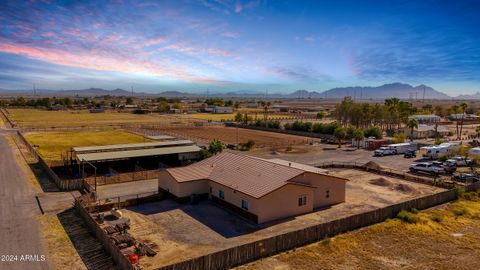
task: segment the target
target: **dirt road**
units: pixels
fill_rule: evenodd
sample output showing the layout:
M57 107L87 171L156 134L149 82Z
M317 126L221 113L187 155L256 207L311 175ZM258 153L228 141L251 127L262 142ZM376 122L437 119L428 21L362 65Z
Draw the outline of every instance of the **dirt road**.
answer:
M35 198L36 189L31 183L17 162L7 140L7 136L4 131L0 128L0 241L0 270L13 269L52 269L46 251L42 244L39 228L39 223L37 216L41 214Z

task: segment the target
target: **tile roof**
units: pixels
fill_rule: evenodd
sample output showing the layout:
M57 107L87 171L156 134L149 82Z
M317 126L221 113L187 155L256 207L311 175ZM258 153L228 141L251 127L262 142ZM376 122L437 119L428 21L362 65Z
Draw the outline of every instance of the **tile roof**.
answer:
M272 161L255 157L227 152L224 152L204 160L192 165L185 167L165 169L179 182L183 182L204 179L208 179L215 182L256 198L259 198L287 184L296 184L298 183L288 181L293 178L304 173L306 167L311 167L306 165L304 169L301 169L296 166L289 166L277 160ZM321 173L318 171L312 171L315 173Z

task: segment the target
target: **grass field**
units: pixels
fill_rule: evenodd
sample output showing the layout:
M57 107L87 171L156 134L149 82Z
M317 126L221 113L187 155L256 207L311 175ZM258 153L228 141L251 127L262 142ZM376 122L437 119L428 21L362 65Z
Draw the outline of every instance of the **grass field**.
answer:
M408 222L397 219L392 219L382 223L352 232L329 238L317 243L255 262L238 268L243 270L300 269L478 269L480 254L480 201L458 201L453 203L445 205L417 214L409 214L413 219Z
M61 160L61 153L65 154L71 147L78 146L106 145L113 144L134 143L152 141L141 136L125 131L87 131L83 132L55 132L33 133L29 133L25 134L25 138L33 145L39 145L38 151L47 163Z
M101 127L116 126L124 124L155 124L164 123L168 124L169 122L178 121L178 119L170 116L161 116L157 114L148 114L144 115L129 113L108 112L104 113L91 113L87 110L77 111L52 111L32 109L9 109L8 111L12 120L21 127L38 128L65 127Z
M235 118L236 113L228 114L216 114L202 113L199 113L195 114L181 114L180 117L185 118L198 119L216 121L233 121ZM268 119L291 119L294 117L292 116L283 115L279 115L269 114L271 115L267 115ZM263 113L259 112L257 115L257 119L263 119ZM255 114L251 113L247 114L255 118Z

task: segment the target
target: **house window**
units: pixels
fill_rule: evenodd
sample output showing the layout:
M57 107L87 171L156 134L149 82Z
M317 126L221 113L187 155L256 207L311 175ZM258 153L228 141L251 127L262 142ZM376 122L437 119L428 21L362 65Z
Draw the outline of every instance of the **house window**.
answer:
M299 197L298 200L298 206L305 206L307 202L307 198L306 195L303 195Z
M329 190L326 190L326 198L328 199L330 197Z
M249 208L248 201L244 200L242 200L242 209L248 210Z
M219 198L224 199L225 198L224 191L220 190L219 191Z

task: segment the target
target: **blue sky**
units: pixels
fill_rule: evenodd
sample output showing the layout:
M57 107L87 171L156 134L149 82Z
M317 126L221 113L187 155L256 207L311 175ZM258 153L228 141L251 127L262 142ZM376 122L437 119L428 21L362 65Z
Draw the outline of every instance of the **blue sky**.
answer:
M59 89L77 89L95 87L129 89L132 85L137 91L156 92L170 90L193 92L215 91L220 92L247 90L278 92L288 92L300 89L322 91L333 87L362 85L371 86L394 82L403 82L415 85L424 83L452 95L480 91L480 1L320 1L215 0L139 1L120 0L104 1L62 1L46 0L14 1L5 0L0 2L0 89L30 89L34 82L38 88Z

